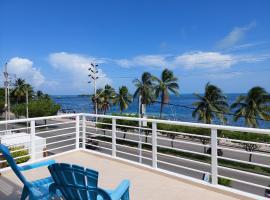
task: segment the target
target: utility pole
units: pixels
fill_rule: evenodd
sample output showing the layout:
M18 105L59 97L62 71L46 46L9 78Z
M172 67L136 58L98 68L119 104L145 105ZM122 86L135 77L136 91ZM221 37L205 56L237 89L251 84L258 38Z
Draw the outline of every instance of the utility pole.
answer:
M5 79L4 83L5 91L5 103L4 107L5 111L5 118L6 122L5 127L6 132L7 132L8 126L7 119L8 121L8 75L9 77L7 70L7 64L6 62L4 69L4 79Z
M29 117L28 103L29 102L28 91L28 87L26 90L26 116L27 120ZM27 134L28 132L28 121L27 122Z
M88 76L92 79L94 87L94 91L95 103L95 113L97 116L97 106L96 91L96 81L99 77L98 76L98 68L97 70L98 65L92 62L90 65L90 69L89 67L88 69L90 73ZM87 82L90 83L91 83L91 81ZM96 116L96 120L97 122L97 118Z
M139 154L139 163L142 163L142 143L141 128L142 125L141 120L141 111L142 113L141 108L142 104L141 103L141 99L142 97L140 93L138 101L139 106L138 104L139 108L138 110L139 118L139 140L138 144Z

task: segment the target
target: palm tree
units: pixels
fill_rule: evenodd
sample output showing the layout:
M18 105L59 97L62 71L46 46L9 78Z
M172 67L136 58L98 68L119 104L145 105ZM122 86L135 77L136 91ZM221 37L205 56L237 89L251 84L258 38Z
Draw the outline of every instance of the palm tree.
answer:
M234 110L235 115L233 118L234 121L238 121L241 117L244 117L246 126L253 127L253 128L258 127L259 123L258 122L258 118L260 118L264 120L270 120L270 107L269 103L270 101L270 97L269 93L267 93L265 89L261 87L252 87L248 92L246 96L242 95L238 96L238 97L235 102L231 105L231 109Z
M33 89L31 85L26 83L26 81L20 78L16 79L14 86L16 87L13 89L12 94L17 99L17 103L25 102L24 101L27 93L29 94L27 95L31 98L33 93Z
M39 99L43 97L44 95L45 94L41 91L40 90L36 91L36 98Z
M194 95L200 100L192 104L196 107L192 114L192 117L197 117L198 121L209 124L212 123L213 118L218 118L223 124L226 123L227 119L224 115L228 110L228 106L227 99L224 95L221 89L216 86L209 83L207 83L205 87L205 92L203 96L196 94Z
M91 95L91 97L90 97L92 101L94 106L94 111L97 104L97 109L99 112L103 112L103 114L107 114L106 113L110 108L110 107L112 104L115 97L115 93L114 88L113 88L109 85L105 85L104 89L99 89L97 90L96 95Z
M128 107L128 106L132 101L132 96L129 92L127 87L125 86L123 86L119 88L119 90L118 95L117 93L113 101L115 105L116 104L119 104L120 111L121 115L124 109L125 111Z
M160 118L162 118L162 115L164 104L168 104L169 102L169 97L170 93L172 93L176 95L179 95L179 86L177 82L178 80L175 76L174 78L173 72L167 69L164 69L161 75L161 79L157 78L158 77L153 77L153 81L154 80L156 85L154 87L155 94L156 98L161 97L160 112Z
M153 89L152 76L149 72L144 72L142 75L141 80L137 79L136 79L132 82L135 84L136 90L133 96L134 100L135 98L139 98L140 95L141 97L141 102L140 109L141 113L139 114L142 114L142 105L148 105L152 103L154 99L154 97L152 89Z
M97 110L96 109L96 105L97 107L98 112L100 111L99 108L100 103L97 102L100 102L101 97L99 96L102 94L103 90L104 89L100 88L98 90L97 88L96 95L94 94L90 95L90 98L92 102L93 106L93 111Z

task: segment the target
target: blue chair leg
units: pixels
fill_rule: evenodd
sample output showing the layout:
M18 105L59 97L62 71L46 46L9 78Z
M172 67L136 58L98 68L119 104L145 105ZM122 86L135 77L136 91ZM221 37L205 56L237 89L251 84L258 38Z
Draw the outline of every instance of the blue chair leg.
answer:
M22 195L21 196L21 200L24 200L28 197L29 193L27 189L25 188L27 187L23 187Z
M129 195L129 190L127 190L122 197L121 200L130 200Z

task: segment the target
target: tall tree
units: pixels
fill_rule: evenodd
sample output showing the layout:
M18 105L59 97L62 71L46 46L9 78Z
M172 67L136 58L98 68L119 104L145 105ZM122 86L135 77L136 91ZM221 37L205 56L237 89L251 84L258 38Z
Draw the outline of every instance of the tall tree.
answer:
M15 88L13 90L11 94L17 99L17 103L20 103L25 102L26 96L28 92L28 97L31 99L33 95L33 89L31 85L26 83L26 81L20 78L19 78L17 79L16 80L14 86Z
M102 89L98 89L95 96L94 94L90 96L91 100L92 100L94 107L94 111L97 104L97 109L99 112L103 112L103 114L107 114L106 113L110 108L110 107L113 103L113 101L115 97L115 92L114 88L109 85L104 85L106 86Z
M127 87L125 86L121 86L123 87L120 87L118 92L115 96L114 101L113 99L114 104L118 104L120 109L120 113L122 114L122 112L128 108L128 106L132 101L132 96L129 92Z
M227 120L224 114L228 111L228 105L226 96L223 93L221 89L216 86L209 83L207 83L205 87L205 91L203 96L199 95L200 94L195 94L199 101L193 103L194 107L195 105L196 107L192 114L192 117L197 117L198 121L205 123L210 124L214 118L218 118L223 124L226 123Z
M242 116L245 120L245 124L250 127L254 128L259 126L258 118L260 118L264 120L270 120L270 97L269 93L267 93L265 89L261 87L252 87L248 92L246 96L245 95L241 95L237 97L236 101L231 105L231 109L234 111L235 115L233 119L237 122Z
M136 90L133 96L134 100L135 98L139 98L140 95L141 97L141 101L140 110L142 113L142 105L148 105L152 103L154 99L153 88L152 75L148 72L144 72L142 75L141 80L137 79L136 79L132 82L135 84ZM140 114L142 114L141 112Z
M161 75L161 78L153 77L154 83L155 84L154 87L155 97L158 98L160 97L161 98L160 111L160 118L162 118L162 114L164 105L165 104L169 103L169 97L170 93L172 93L176 95L179 95L179 89L178 80L174 75L172 71L167 69L164 69Z

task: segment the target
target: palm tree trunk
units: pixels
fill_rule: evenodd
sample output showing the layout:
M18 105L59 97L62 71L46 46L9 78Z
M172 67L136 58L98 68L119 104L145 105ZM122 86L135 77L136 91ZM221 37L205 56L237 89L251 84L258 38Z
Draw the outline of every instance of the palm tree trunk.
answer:
M253 161L252 160L252 154L250 152L249 158L249 162Z
M160 108L160 120L162 117L163 107L164 105L162 100Z

